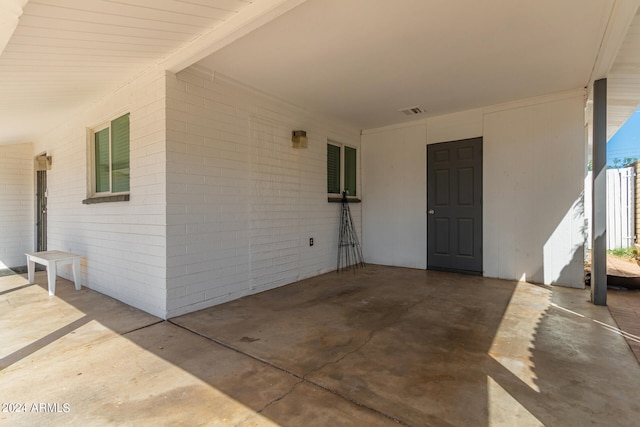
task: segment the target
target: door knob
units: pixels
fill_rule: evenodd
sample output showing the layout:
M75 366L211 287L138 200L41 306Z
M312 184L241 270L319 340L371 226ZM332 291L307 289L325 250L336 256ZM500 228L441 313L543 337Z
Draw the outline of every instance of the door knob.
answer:
M426 212L430 215L434 215L435 213L436 212L432 209L431 209Z

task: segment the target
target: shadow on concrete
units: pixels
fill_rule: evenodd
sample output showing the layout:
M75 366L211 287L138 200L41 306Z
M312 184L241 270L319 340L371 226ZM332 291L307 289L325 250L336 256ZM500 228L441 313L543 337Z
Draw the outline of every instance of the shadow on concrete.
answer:
M566 425L601 424L632 425L640 413L638 404L620 397L640 387L639 368L621 337L596 322L612 322L605 308L590 305L585 291L553 288L457 274L376 266L369 266L355 275L331 273L163 322L91 290L73 291L72 286L59 286L58 303L40 296L46 293L46 275L40 275L38 285L2 296L8 298L21 293L23 308L42 310L42 319L64 309L70 312L37 340L25 340L1 360L5 379L21 378L28 383L11 386L3 392L28 393L29 384L42 380L42 373L29 374L30 365L52 363L48 378L72 388L79 370L85 377L82 392L68 391L67 396L79 409L75 416L90 420L107 411L112 422L140 423L143 412L166 406L173 412L154 410L167 422L210 422L225 413L237 425L272 422L286 426L309 425ZM86 367L111 363L119 367L112 384L101 384L106 373ZM98 326L107 329L130 342L121 344L97 334ZM241 416L229 409L232 402L245 408ZM92 346L100 350L88 356L80 351ZM197 382L187 382L185 374Z
M627 277L623 276L607 275L607 285L612 288L613 286L628 289L640 290L640 277Z

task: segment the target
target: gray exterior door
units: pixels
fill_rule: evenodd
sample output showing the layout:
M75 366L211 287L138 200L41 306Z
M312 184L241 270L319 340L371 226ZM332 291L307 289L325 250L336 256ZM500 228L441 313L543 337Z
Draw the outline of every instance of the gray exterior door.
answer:
M427 268L475 274L482 274L482 138L477 138L427 145Z

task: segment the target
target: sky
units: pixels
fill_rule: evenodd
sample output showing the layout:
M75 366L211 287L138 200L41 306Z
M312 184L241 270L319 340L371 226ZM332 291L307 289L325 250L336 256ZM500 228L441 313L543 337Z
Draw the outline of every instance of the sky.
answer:
M611 138L607 144L607 164L614 166L614 159L622 159L627 157L640 158L640 107L632 115L623 125Z

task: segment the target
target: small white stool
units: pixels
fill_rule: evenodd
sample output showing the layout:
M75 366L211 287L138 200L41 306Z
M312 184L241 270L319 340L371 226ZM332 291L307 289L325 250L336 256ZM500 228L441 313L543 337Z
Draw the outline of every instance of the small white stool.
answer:
M34 284L35 263L46 266L48 277L48 291L50 296L55 295L57 271L57 265L72 264L73 277L76 290L80 290L81 286L78 280L80 260L80 255L61 251L53 250L55 251L47 251L31 253L26 253L28 269L28 284Z

